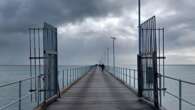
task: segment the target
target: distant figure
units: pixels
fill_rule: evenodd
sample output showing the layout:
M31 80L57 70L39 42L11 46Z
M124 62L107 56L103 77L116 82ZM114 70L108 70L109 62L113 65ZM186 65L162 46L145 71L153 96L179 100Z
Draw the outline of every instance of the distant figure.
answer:
M104 71L105 67L104 63L103 65L102 63L102 73Z
M100 66L102 73L104 71L105 67L105 65L103 64L99 64L99 68Z

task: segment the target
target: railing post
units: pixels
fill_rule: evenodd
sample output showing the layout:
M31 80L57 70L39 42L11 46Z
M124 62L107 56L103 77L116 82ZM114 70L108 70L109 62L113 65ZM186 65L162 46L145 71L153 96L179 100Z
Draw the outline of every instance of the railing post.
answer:
M67 68L66 77L66 87L68 87L68 70Z
M75 72L76 68L72 69L74 70L73 73L74 78L73 79L73 83L76 79L76 73L75 75L76 71Z
M75 77L74 76L75 70L74 72L75 68L72 68L72 82L74 82Z
M122 82L122 77L123 79L122 74L123 74L122 70L123 70L121 66L121 78L120 78Z
M125 72L125 67L124 70L124 84L125 82L125 75L126 77Z
M125 67L124 69L124 74L123 72L124 78L124 84L125 82L125 75L126 77L125 72Z
M134 89L135 87L135 83L136 79L135 78L135 74L136 70L134 70Z
M128 86L127 81L127 67L126 70L126 83Z
M72 68L70 68L70 76L69 74L70 81L70 85L72 82Z
M122 81L124 81L124 68L122 68Z
M19 103L18 110L21 110L21 83L23 82L19 81Z
M142 66L142 62L141 55L137 55L137 62L138 76L138 96L141 97L142 97L143 93L142 95L143 89L143 79Z
M77 67L76 70L76 81L78 77L77 76Z
M75 82L77 79L77 68L75 68Z
M117 78L120 79L120 67L117 67Z
M41 91L40 93L41 85L41 78L39 73L38 78L38 102L37 102L39 106L41 99Z
M179 80L179 110L182 110L182 82L183 81Z
M64 89L64 71L63 69L62 80L62 85Z
M129 69L129 84L131 88L131 69Z

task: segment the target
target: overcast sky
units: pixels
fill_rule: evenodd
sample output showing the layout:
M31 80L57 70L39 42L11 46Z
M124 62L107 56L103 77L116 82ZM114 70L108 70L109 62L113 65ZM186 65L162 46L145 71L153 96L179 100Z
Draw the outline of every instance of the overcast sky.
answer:
M137 0L0 0L0 64L6 65L23 64L29 64L28 36L27 32L29 27L40 26L45 22L47 22L57 27L58 27L58 36L59 58L59 64L92 64L97 63L105 53L107 47L111 49L112 43L110 36L114 36L117 38L116 43L116 51L117 65L136 64L137 45ZM195 64L195 16L194 12L195 8L195 0L142 0L142 22L151 16L156 15L158 27L165 27L165 49L167 58L165 63L174 64Z

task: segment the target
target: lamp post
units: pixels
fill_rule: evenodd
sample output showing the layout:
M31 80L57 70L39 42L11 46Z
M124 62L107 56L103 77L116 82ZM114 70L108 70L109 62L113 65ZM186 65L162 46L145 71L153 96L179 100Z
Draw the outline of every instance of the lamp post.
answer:
M142 69L141 54L141 28L140 30L141 26L141 2L142 1L138 0L138 43L139 51L137 57L137 62L138 76L138 96L141 97L142 97L143 93L142 95L143 89L143 80Z
M116 74L115 71L115 43L116 37L111 37L111 38L113 41L113 74L115 75Z
M109 66L109 48L107 48L107 66Z

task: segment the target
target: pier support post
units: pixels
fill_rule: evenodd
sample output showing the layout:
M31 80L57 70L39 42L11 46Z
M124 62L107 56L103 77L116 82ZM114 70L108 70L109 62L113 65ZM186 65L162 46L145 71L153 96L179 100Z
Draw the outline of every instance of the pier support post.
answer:
M141 56L139 55L137 55L137 62L138 76L138 97L142 97L143 87L143 78L142 70L141 66L142 68Z

